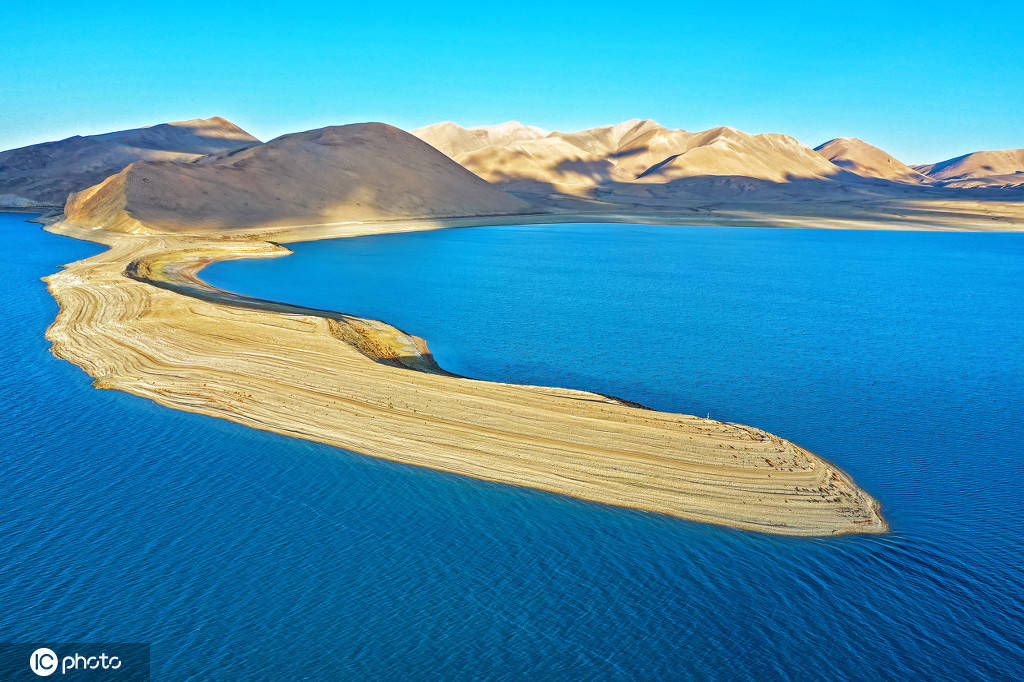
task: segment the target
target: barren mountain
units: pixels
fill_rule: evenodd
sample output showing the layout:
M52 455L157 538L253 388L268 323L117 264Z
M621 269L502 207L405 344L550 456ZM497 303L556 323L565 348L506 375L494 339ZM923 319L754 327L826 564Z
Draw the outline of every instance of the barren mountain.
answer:
M1005 187L1024 186L1024 148L1011 150L980 151L932 164L914 167L919 171L925 174L933 181L948 187Z
M145 232L152 228L174 231L190 231L398 218L461 216L514 213L527 210L528 204L495 188L411 134L380 122L331 127L283 136L265 144L204 157L192 162L164 161L138 161L99 184L69 197L65 212L69 222L83 226L99 225L130 232Z
M701 176L733 176L780 182L796 178L825 178L841 173L840 169L791 137L773 134L752 135L730 128L723 127L695 133L668 129L650 120L631 120L619 124L569 133L553 132L543 137L519 136L509 141L480 146L486 128L474 130L477 137L470 137L454 124L444 123L444 143L437 146L473 172L508 189L522 191L580 193L596 187L626 183L668 183L676 180ZM415 132L428 139L437 139L437 128L433 126Z
M69 193L88 187L119 171L129 164L141 160L192 160L204 155L259 144L259 140L222 117L161 124L149 127L88 136L74 136L63 140L33 145L0 153L0 206L62 205Z
M844 137L831 140L815 148L817 152L836 165L861 176L910 183L926 183L930 181L928 177L911 167L896 159L884 151L857 138Z
M505 123L487 127L464 128L452 122L441 122L410 131L411 133L451 157L471 152L491 145L505 145L520 141L541 138L549 133L538 127L524 125L516 121L510 121Z
M775 134L752 135L732 128L721 127L702 132L691 134L680 151L640 173L636 178L645 182L666 182L677 179L704 176L734 176L781 182L799 178L825 178L839 173L836 167L790 136Z

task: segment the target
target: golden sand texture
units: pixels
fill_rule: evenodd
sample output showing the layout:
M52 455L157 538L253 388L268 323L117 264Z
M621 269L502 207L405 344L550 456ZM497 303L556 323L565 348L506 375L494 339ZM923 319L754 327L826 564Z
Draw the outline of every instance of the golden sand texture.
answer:
M877 502L836 466L782 438L748 426L650 410L614 398L575 390L487 382L448 374L435 365L424 341L382 322L241 297L209 287L195 276L211 260L288 255L288 249L265 240L271 236L278 242L432 228L438 224L369 223L287 229L227 237L196 235L137 235L79 228L58 222L50 230L106 244L111 248L46 278L61 311L47 333L54 353L89 372L98 387L124 390L170 407L227 419L245 425L333 445L363 454L497 482L529 487L606 504L652 511L692 520L769 533L808 536L885 532L888 528Z

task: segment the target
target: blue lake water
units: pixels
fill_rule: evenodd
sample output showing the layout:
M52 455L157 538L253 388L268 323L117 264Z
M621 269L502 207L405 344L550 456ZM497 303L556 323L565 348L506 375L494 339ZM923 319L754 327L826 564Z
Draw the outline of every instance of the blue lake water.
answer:
M39 277L100 248L42 232L17 215L0 215L6 263L0 272L5 366L0 381L4 412L0 427L0 639L8 641L149 641L157 679L638 679L1011 679L1024 677L1024 496L1019 489L1024 473L1024 235L830 231L591 225L477 228L300 244L288 258L216 264L203 272L208 282L244 293L383 319L427 339L442 367L476 377L593 389L663 408L747 423L776 432L838 463L879 500L894 529L889 535L822 539L778 538L676 520L394 464L164 408L128 394L94 390L84 372L49 355L43 333L57 311Z

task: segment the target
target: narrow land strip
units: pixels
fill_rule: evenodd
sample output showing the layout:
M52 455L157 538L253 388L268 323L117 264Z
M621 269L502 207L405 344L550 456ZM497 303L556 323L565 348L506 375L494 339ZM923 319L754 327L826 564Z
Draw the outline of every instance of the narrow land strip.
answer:
M70 265L46 279L61 311L47 333L55 354L85 369L99 387L123 390L174 408L227 419L249 426L329 444L368 455L497 482L525 486L606 504L652 511L703 522L784 535L828 535L888 531L877 502L836 466L788 441L755 428L691 416L653 411L615 398L575 390L486 382L449 374L435 364L424 341L382 322L250 298L214 289L196 277L201 267L218 259L283 256L291 252L276 243L458 225L460 221L343 224L281 228L243 235L133 235L55 223L51 231L108 245L110 250Z

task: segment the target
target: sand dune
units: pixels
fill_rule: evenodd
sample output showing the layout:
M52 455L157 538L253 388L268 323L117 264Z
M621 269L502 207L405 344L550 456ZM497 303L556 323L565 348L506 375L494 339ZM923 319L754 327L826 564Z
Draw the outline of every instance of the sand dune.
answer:
M815 148L817 152L839 167L864 177L885 179L894 181L919 184L930 182L929 178L917 170L903 163L884 151L857 138L844 137L831 140Z
M70 197L64 211L69 220L78 224L98 225L127 232L213 230L389 218L461 216L516 213L525 210L528 204L495 188L412 135L383 123L367 123L325 128L283 136L265 144L205 157L194 162L137 162L99 184Z
M149 127L89 136L76 136L62 140L29 146L0 153L0 206L63 205L69 193L94 185L132 163L141 160L193 160L203 155L259 144L259 140L223 118L216 117L162 124Z
M1024 186L1024 148L1011 150L979 151L933 164L917 166L917 170L926 175L933 181L948 187L1009 187Z

